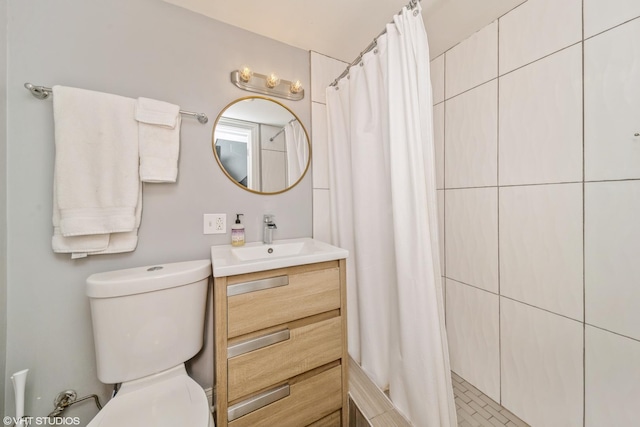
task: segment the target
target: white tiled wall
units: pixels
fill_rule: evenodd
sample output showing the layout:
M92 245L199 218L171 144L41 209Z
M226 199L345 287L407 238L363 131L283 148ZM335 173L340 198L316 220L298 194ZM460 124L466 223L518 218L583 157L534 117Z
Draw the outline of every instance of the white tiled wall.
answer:
M437 190L438 216L438 230L439 236L440 254L440 258L441 270L443 277L445 274L445 242L444 238L445 232L444 228L445 220L445 212L444 205L445 201L444 196L445 190Z
M445 150L447 154L445 164L446 183L448 188L472 187L497 186L497 161L498 87L496 79L491 81L453 98L446 104L446 127L445 136L446 146Z
M436 104L441 103L444 99L445 95L444 90L444 72L445 66L444 59L444 55L440 55L440 56L431 61L431 65L430 69L432 85L432 91L433 103Z
M445 273L447 286L446 313L453 370L533 426L631 426L640 418L640 285L640 136L640 54L640 2L633 0L529 0L433 61L439 72L431 74L434 88L446 87L444 101L434 97L434 103L444 110L444 161L436 167L443 173L438 200L444 237ZM499 386L496 391L493 355L499 354ZM493 325L498 318L498 337Z
M582 177L582 56L581 46L574 46L519 69L500 78L499 120L500 136L499 154L500 176L500 185L508 185L580 181Z
M585 359L586 371L585 384L586 394L585 399L586 421L585 427L618 426L632 426L638 424L638 409L637 404L640 400L640 371L637 366L640 359L640 342L628 339L587 325L585 338L586 350Z
M640 340L640 264L639 260L640 248L640 180L586 183L585 194L585 276L586 322L595 326Z
M314 102L325 104L326 100L325 90L345 69L347 64L343 62L327 56L312 51L310 55L311 71L311 100Z
M580 41L582 37L582 0L530 0L519 6L501 18L499 24L500 28L499 35L500 51L499 60L499 70L501 75L539 59Z
M640 179L640 137L635 137L635 133L640 133L640 105L638 101L640 94L640 19L633 21L585 41L585 171L587 180ZM640 5L640 0L634 3Z
M500 318L501 330L502 402L505 407L533 426L554 427L575 427L582 426L583 360L583 327L582 323L502 297Z
M447 277L465 283L496 293L498 292L498 220L497 187L491 188L479 188L452 190L447 190L445 196L445 205L446 267Z
M584 0L584 34L586 38L640 16L640 3L636 0L609 0L605 1L599 0Z
M444 102L433 106L434 143L435 147L436 169L436 189L444 189L444 184L445 166L444 162L445 156L445 148L444 144L445 138L445 117Z
M330 207L330 192L328 154L327 119L325 91L329 84L343 72L347 64L343 62L312 51L310 55L311 69L311 76L312 128L311 132L312 146L313 199L313 237L321 241L331 242Z
M502 295L581 321L583 317L583 256L582 183L504 187L500 188L500 287Z
M445 53L445 95L447 99L497 77L497 41L498 37L497 28L497 20L449 51Z
M500 394L499 323L498 308L498 295L450 280L446 280L447 327L450 356L451 369L466 380L482 390L491 398L498 401Z

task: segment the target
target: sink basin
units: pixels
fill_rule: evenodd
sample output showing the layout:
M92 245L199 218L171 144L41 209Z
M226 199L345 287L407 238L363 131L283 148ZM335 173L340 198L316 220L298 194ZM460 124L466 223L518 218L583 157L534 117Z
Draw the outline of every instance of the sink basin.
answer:
M234 247L230 245L211 246L211 254L214 277L220 277L293 266L340 259L348 257L348 251L311 238L302 238L298 239L277 240L270 244L264 244L259 242L249 243L241 247Z
M240 261L245 261L258 260L278 257L299 255L305 248L305 244L306 242L276 242L275 244L238 247L235 247L231 249L232 254Z

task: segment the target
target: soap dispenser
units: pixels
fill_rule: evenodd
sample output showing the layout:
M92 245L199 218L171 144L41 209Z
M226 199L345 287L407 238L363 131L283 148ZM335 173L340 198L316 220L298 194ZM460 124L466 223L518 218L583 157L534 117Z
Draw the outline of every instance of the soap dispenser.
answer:
M231 228L231 242L232 246L243 246L245 243L245 232L244 225L241 223L240 216L243 216L243 214L236 214L236 218L235 223Z

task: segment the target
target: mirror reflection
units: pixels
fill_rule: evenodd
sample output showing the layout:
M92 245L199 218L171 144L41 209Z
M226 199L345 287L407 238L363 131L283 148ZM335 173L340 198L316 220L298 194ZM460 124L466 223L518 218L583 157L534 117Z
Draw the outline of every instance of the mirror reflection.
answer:
M310 156L310 145L307 131L294 113L281 103L265 97L253 96L234 101L221 112L216 121L213 134L213 147L216 160L227 176L236 184L249 191L265 194L271 194L283 192L294 186L301 180L309 166Z

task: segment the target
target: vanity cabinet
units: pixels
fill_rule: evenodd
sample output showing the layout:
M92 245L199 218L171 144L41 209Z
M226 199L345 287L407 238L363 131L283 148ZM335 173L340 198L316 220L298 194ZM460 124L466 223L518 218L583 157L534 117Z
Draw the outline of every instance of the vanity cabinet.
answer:
M318 427L348 426L347 408L347 371L346 286L345 259L222 277L214 277L215 367L216 386L215 401L217 427L289 427L313 426Z

